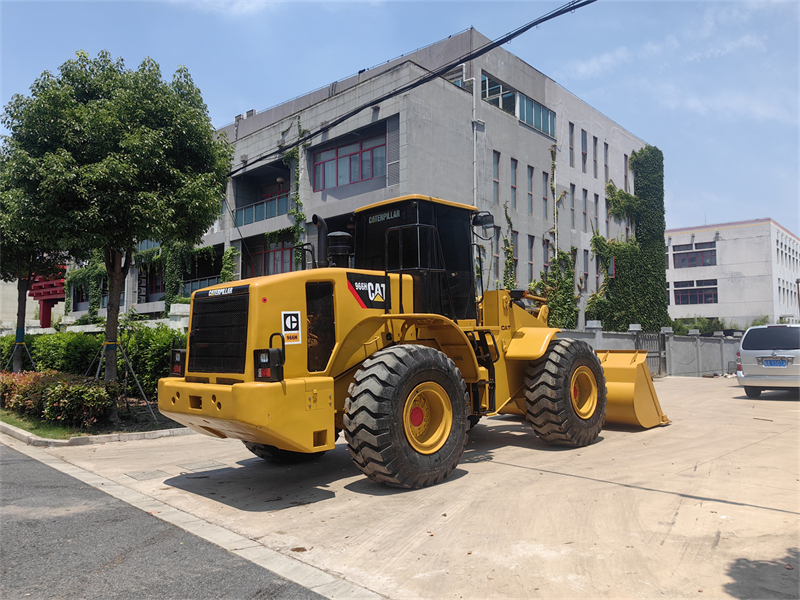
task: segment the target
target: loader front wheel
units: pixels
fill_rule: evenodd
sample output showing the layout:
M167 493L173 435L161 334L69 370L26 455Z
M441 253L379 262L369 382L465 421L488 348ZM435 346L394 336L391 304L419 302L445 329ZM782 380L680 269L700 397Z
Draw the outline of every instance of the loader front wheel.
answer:
M274 446L245 441L243 441L245 447L258 457L263 459L286 464L292 464L308 462L317 458L323 455L324 451L312 453L304 453L291 451L280 449Z
M368 478L394 487L419 488L439 483L453 471L463 453L467 438L468 403L465 382L452 360L438 350L424 346L400 345L377 352L364 362L350 387L343 421L348 448L355 463Z
M597 438L604 424L607 404L605 379L600 362L592 348L582 340L558 339L552 341L542 357L530 363L525 374L526 417L540 438L551 445L587 446Z

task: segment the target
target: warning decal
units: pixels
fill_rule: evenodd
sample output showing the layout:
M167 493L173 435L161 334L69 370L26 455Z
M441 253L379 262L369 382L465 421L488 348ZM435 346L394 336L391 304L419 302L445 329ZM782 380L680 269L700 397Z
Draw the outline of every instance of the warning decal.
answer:
M386 299L389 292L387 278L383 276L364 275L355 273L347 273L348 287L358 303L363 308L382 309L386 309Z
M301 315L300 311L284 311L281 313L282 321L282 331L286 345L301 343Z

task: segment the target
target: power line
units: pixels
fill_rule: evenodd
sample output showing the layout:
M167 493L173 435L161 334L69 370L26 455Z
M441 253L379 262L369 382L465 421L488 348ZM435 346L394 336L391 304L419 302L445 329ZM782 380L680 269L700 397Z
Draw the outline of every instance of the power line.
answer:
M564 14L578 9L595 2L597 0L571 0L560 7L542 16L467 54L463 55L454 61L431 71L411 82L387 93L346 113L329 123L300 137L295 141L267 154L261 156L236 169L231 170L227 175L230 177L254 164L286 152L326 132L364 110L396 96L409 91L443 75L464 62L475 59L508 42L537 26Z

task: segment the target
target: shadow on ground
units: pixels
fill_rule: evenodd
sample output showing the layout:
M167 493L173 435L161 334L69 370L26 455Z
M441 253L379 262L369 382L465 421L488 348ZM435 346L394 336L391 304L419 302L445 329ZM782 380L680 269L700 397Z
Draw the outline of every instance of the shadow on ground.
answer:
M755 598L764 599L797 599L800 586L800 553L797 548L788 548L785 556L777 560L753 560L742 558L736 560L729 567L727 573L734 581L724 586L727 593L736 598L745 599Z

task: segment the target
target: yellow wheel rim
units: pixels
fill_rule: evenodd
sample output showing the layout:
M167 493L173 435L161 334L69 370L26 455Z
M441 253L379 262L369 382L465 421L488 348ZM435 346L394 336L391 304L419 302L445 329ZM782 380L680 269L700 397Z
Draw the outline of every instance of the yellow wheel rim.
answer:
M437 452L444 445L448 438L451 430L453 417L452 407L448 396L444 389L438 384L433 382L424 382L415 387L408 397L404 407L403 420L404 430L407 438L412 447L419 453L428 455Z
M570 396L573 407L576 413L580 418L585 420L591 418L594 413L597 406L598 391L596 381L593 372L587 366L580 366L574 371L570 384Z

